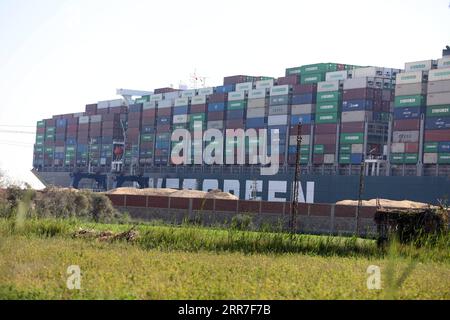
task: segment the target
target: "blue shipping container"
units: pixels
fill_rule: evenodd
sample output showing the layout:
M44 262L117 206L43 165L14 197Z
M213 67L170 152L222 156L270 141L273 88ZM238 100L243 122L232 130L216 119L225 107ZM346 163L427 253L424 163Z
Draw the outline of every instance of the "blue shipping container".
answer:
M246 127L249 128L256 128L265 127L267 122L266 123L266 118L262 117L264 118L248 118L246 121Z
M66 127L67 125L67 120L65 119L58 119L56 122L56 127L61 128Z
M363 159L363 154L351 154L351 163L354 164L361 164L361 163Z
M244 117L244 110L230 110L232 111L227 111L227 119L232 120L239 119L243 119Z
M450 129L450 117L444 117L440 118L436 117L436 118L431 117L433 118L428 118L426 121L426 129L429 130L435 130L446 129Z
M226 85L222 86L219 86L214 88L215 93L224 93L233 92L235 89L235 85Z
M291 125L296 125L300 123L303 124L311 124L311 122L313 119L313 115L309 114L307 115L295 115L291 116Z
M357 111L372 110L373 106L373 101L371 100L349 100L347 101L343 101L342 107L342 111L345 112L353 111Z
M420 115L425 112L425 111L424 107L406 107L402 108L398 107L394 109L394 119L400 120L409 119L416 119L420 118Z
M303 94L299 95L293 95L292 98L292 103L293 105L306 104L311 104L316 103L316 95L310 94Z
M129 112L141 112L143 107L143 105L142 104L139 104L135 105L131 105L129 108Z
M223 102L220 102L216 103L209 103L208 106L208 112L218 112L222 111L222 113L225 109L225 103Z
M188 106L182 106L180 107L174 107L173 110L173 115L181 115L188 114Z
M160 124L170 124L171 117L158 117L157 119L157 123Z
M438 152L441 153L450 153L450 142L440 142L438 145Z
M74 138L69 138L67 139L66 140L66 145L76 145L77 143L76 139Z

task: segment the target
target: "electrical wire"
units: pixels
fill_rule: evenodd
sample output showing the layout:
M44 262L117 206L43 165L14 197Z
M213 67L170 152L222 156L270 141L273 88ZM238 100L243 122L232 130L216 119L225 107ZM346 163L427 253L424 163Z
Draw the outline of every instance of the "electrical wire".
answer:
M0 129L0 133L5 133L22 134L32 134L32 135L36 134L35 132L25 131L10 130L6 130Z

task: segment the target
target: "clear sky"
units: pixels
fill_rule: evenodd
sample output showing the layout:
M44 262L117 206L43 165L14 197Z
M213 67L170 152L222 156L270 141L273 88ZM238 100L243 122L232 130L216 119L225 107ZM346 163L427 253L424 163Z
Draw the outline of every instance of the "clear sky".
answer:
M170 85L178 86L181 81L189 84L190 75L197 69L198 74L207 78L207 86L220 85L224 76L238 74L282 76L285 68L320 62L333 62L402 68L405 62L439 58L445 45L450 45L450 15L449 0L313 0L307 1L293 0L259 1L237 0L218 1L214 0L149 1L139 0L0 0L0 167L6 169L13 178L39 186L29 171L32 165L32 145L35 135L22 133L8 133L4 131L34 131L35 121L59 114L83 111L85 104L115 98L115 88L126 88L147 90Z

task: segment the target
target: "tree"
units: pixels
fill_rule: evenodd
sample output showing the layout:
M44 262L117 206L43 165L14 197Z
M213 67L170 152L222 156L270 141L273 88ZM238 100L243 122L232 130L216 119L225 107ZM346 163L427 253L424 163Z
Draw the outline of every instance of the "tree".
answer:
M6 175L3 171L3 170L0 169L0 188L5 188L7 185L7 180Z

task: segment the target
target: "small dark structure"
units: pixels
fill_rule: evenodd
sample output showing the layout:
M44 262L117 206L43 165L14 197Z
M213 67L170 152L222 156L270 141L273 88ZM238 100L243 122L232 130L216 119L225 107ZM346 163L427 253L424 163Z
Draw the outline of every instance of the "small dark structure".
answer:
M379 245L385 244L390 238L395 237L402 243L409 243L413 242L420 246L421 240L429 236L436 236L444 233L448 231L448 211L442 207L434 208L430 208L421 209L387 209L381 208L377 210L374 219L377 226L378 238Z

